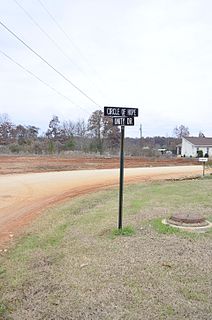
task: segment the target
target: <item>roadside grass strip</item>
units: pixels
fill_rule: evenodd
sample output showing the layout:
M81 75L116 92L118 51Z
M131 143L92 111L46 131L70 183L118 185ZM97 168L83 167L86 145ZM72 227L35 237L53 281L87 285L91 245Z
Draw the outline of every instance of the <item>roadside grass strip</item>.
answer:
M212 222L212 179L165 182L151 182L124 186L124 201L123 230L117 230L118 206L118 189L114 188L73 199L63 204L48 210L33 223L21 238L17 239L7 252L0 255L0 320L48 320L70 319L79 320L85 319L96 320L104 319L149 320L155 319L188 320L212 319L212 231L202 234L188 233L161 223L161 219L170 217L175 212L200 213Z

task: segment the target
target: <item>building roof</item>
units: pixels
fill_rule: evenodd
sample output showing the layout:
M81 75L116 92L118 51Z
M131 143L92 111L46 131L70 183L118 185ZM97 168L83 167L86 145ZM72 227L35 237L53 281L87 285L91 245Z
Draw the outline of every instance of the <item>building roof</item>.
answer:
M184 137L184 139L185 139L191 143L196 146L212 146L212 137Z

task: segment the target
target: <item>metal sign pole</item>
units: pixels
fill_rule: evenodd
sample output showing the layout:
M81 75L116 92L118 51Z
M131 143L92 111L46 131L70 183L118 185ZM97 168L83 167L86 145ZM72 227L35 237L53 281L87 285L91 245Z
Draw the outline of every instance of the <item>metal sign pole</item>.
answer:
M138 108L113 107L105 106L104 109L104 116L107 116L112 117L114 126L121 126L121 136L120 157L120 178L119 199L119 209L118 224L118 228L122 230L122 218L123 200L123 196L124 174L124 136L125 126L133 126L134 124L134 117L138 117Z
M120 158L120 181L119 198L119 211L118 224L118 228L121 229L122 229L122 221L123 197L123 192L124 174L124 135L125 127L123 126L121 126L121 141Z

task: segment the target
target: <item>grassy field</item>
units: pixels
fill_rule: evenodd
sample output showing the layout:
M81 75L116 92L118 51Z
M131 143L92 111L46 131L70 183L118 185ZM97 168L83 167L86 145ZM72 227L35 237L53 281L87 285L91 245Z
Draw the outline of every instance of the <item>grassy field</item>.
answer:
M197 180L168 182L156 182L125 186L124 203L124 234L117 233L118 189L112 189L81 197L49 210L36 220L24 236L15 243L9 251L0 255L0 319L29 320L88 319L92 320L103 319L152 320L156 319L193 320L212 320L212 232L198 234L181 232L161 224L161 218L167 217L176 212L199 212L212 221L212 179L206 178Z

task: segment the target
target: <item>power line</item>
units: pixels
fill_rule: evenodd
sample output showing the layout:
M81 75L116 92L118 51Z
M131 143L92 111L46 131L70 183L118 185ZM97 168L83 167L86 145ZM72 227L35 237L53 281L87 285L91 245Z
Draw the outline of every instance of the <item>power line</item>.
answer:
M85 77L87 77L85 73L75 62L61 47L54 38L51 37L48 32L46 32L44 28L40 26L40 25L26 9L16 0L13 0L25 14L36 26L46 37L50 40L63 55L64 57L68 59L71 64L75 66Z
M41 0L37 0L40 4L47 14L55 24L58 28L65 36L78 53L80 54L83 59L94 73L99 77L96 71L93 67L88 61L84 55L79 48L74 42L72 38L70 37L70 33L67 33L57 21L50 11L47 8L43 3ZM102 94L101 91L100 93Z
M79 48L75 45L69 34L64 30L47 8L42 2L41 0L37 0L43 8L45 11L56 25L69 41L75 49L79 52L81 56L85 59L84 55L82 53ZM88 63L87 59L86 62L87 63Z
M47 38L57 47L60 52L62 52L62 53L72 64L76 64L73 61L64 51L50 35L43 29L40 25L30 14L17 0L13 0L19 7L20 8L22 9L27 16Z
M70 98L66 96L43 80L33 73L33 72L26 68L11 57L7 54L1 50L0 49L0 53L6 57L8 59L18 66L23 70L35 78L43 84L49 88L53 91L67 100L77 107L81 108L81 109L87 113L88 113L87 110L86 110L80 106L74 103Z
M33 49L23 40L19 37L11 30L1 21L0 20L0 25L1 25L11 34L26 47L40 59L46 64L59 75L72 86L84 96L94 104L99 107L101 106L90 97L82 90L77 86L68 78L59 71L54 67L44 58Z
M61 93L56 89L47 83L37 76L32 72L16 61L11 57L1 50L0 49L1 54L5 56L8 59L18 66L26 72L35 78L48 87L59 95L71 102L73 104L75 103L69 98Z

